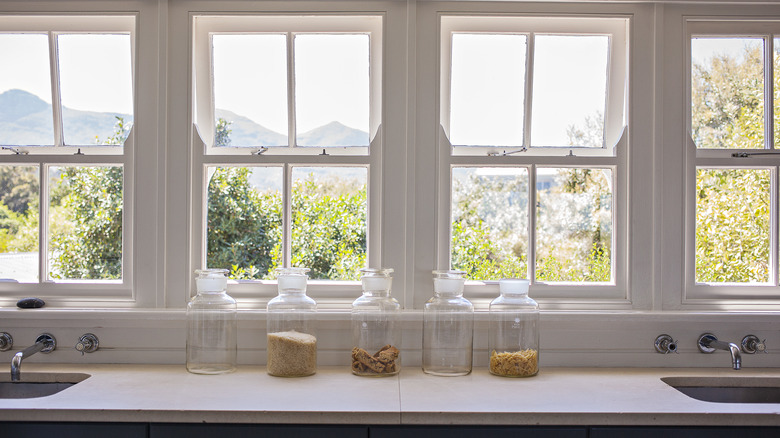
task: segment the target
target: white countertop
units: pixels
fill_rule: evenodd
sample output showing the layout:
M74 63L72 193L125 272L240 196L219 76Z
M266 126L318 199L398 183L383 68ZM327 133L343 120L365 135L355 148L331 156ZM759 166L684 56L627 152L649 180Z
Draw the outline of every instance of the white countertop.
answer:
M478 368L468 377L438 377L426 375L418 368L404 368L398 377L370 378L353 376L347 367L321 367L316 375L303 378L279 378L268 376L263 367L242 366L236 373L210 376L189 374L183 366L159 365L52 365L24 364L21 377L33 373L87 373L91 377L55 395L29 399L0 399L0 421L73 421L257 423L298 424L434 424L517 425L780 425L780 404L740 404L703 402L688 397L662 382L660 377L679 376L763 376L780 377L780 369L746 369L735 371L729 369L661 368L543 368L535 378L516 379L491 376L485 368Z

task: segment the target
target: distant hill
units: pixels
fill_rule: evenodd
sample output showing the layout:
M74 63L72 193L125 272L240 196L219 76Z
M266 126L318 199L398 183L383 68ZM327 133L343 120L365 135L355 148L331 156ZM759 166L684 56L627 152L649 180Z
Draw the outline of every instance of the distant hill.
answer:
M52 106L31 93L21 90L13 89L0 94L0 144L9 145L53 145ZM112 135L115 129L116 117L121 117L128 121L132 120L132 115L116 113L81 111L63 107L63 121L66 145L96 145L96 138L105 139ZM245 117L226 110L216 109L216 116L231 122L230 133L231 146L243 147L272 146L284 146L288 144L287 135L273 131ZM348 127L335 121L298 135L299 146L321 147L332 146L369 146L369 136L367 132Z
M22 90L14 89L0 93L0 144L11 145L53 145L53 122L51 105L31 93ZM106 139L114 133L116 117L121 117L128 121L132 120L132 115L117 113L83 111L63 107L63 122L66 145L96 145L96 137L100 139Z

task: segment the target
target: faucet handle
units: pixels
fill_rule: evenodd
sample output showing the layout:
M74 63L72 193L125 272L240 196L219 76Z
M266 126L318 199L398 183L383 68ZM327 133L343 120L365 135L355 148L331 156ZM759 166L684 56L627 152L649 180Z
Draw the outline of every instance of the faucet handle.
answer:
M48 333L44 333L38 336L36 340L36 344L43 343L44 347L39 351L42 353L49 353L56 349L56 340L53 335Z
M91 353L97 350L99 346L99 342L98 337L91 333L88 333L81 336L78 343L75 345L75 349L80 352L83 356L85 353Z
M11 349L13 345L13 339L11 335L9 333L5 332L0 332L0 351L6 351Z
M678 342L671 337L670 335L666 334L662 334L657 337L654 343L655 349L658 353L664 354L673 353L679 354L678 347Z
M741 342L742 350L743 352L748 354L761 353L767 353L766 349L765 340L761 340L756 336L751 334L744 337Z

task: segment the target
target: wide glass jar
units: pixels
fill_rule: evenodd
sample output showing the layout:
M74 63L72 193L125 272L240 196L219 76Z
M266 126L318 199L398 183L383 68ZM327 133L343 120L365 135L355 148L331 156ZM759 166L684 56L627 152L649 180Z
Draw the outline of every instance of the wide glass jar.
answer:
M284 377L308 376L314 374L317 368L317 342L315 329L317 305L315 301L306 295L308 268L279 268L276 270L278 285L278 296L269 301L267 308L267 371L269 375Z
M352 373L361 376L389 376L398 374L401 368L399 344L400 338L400 304L390 296L392 269L379 269L367 268L361 270L363 295L353 302L351 314L352 336Z
M199 374L220 374L234 371L236 367L237 346L236 301L226 293L228 270L220 269L206 269L196 271L196 285L197 293L187 305L186 315L187 319L186 366L188 371Z
M422 368L425 373L442 376L457 376L470 374L472 367L473 327L473 304L463 297L463 290L465 282L463 271L433 271L434 277L434 296L425 303L424 308L423 339L423 360Z
M500 296L491 302L489 308L489 326L488 349L490 356L490 363L489 370L491 374L508 377L529 377L538 374L539 348L539 311L537 303L528 296L529 281L524 279L505 279L499 281Z

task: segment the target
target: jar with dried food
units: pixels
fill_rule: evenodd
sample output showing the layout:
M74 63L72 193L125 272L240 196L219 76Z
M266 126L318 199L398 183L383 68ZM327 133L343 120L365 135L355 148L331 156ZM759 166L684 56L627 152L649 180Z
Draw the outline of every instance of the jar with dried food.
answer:
M269 301L267 308L267 371L269 375L284 377L308 376L314 374L317 368L317 340L315 331L316 315L316 302L306 294L308 268L278 268L276 272L278 284L278 296Z
M528 296L529 281L524 279L504 279L499 281L500 296L492 301L489 308L489 341L488 349L490 356L490 363L489 370L491 374L507 377L529 377L538 374L539 348L539 313L538 304Z
M392 279L390 275L393 269L379 269L368 268L361 269L362 279L363 295L353 302L351 316L353 346L351 358L353 374L361 376L389 376L399 374L401 367L399 346L400 336L400 305L390 294Z

